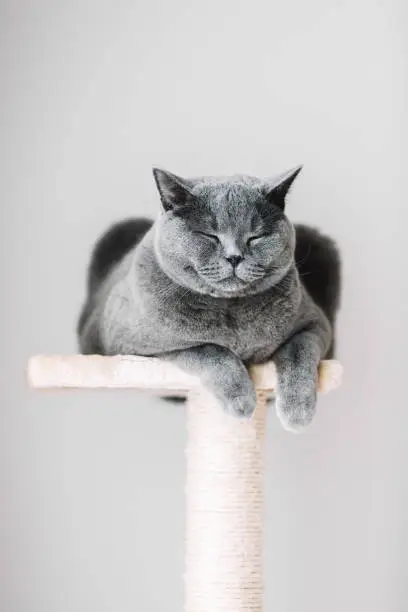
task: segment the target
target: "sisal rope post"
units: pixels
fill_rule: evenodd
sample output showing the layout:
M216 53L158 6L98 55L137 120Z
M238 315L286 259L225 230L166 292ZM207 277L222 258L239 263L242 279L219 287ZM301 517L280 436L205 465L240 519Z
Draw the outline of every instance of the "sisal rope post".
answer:
M35 388L133 388L157 394L188 393L187 412L188 441L186 450L187 466L186 497L187 511L186 540L185 612L261 612L263 592L262 569L263 454L266 420L266 399L276 385L276 373L272 363L253 367L250 372L257 394L257 405L253 418L242 420L224 413L217 400L206 390L201 387L197 378L186 374L173 365L156 359L123 356L109 357L76 355L72 356L41 356L30 358L28 366L28 383ZM329 391L341 384L342 366L337 361L323 361L319 368L319 391Z
M263 448L266 418L266 393L257 391L257 404L255 413L249 421L240 420L233 416L225 414L217 401L206 390L190 394L187 412L188 433L187 454L187 522L185 587L186 599L185 612L260 612L262 608L262 520L263 498Z

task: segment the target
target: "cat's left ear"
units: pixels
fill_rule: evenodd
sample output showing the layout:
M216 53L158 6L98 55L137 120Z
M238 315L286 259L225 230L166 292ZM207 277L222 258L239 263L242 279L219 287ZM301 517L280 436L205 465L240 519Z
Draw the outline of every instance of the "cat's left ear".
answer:
M294 181L302 169L302 165L300 165L266 182L264 189L264 194L268 201L276 205L284 211L285 205L285 199Z
M153 173L163 206L166 211L174 210L183 208L193 197L191 192L192 186L189 181L162 169L157 168L153 168Z

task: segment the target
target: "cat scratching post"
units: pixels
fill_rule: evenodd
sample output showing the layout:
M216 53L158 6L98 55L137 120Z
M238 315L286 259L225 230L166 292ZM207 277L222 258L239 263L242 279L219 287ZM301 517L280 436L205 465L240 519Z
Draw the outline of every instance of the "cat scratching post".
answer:
M216 399L199 385L198 379L184 373L171 364L155 359L122 356L108 357L75 355L71 356L32 357L29 363L28 372L30 386L38 388L133 388L160 394L188 393L187 411L188 433L187 454L187 536L186 541L185 612L262 612L262 519L263 497L263 447L266 418L266 397L273 390L276 380L274 366L270 363L252 368L251 373L257 393L257 410L251 419L243 420L224 414ZM319 391L329 391L340 384L342 369L338 361L321 362L319 373Z

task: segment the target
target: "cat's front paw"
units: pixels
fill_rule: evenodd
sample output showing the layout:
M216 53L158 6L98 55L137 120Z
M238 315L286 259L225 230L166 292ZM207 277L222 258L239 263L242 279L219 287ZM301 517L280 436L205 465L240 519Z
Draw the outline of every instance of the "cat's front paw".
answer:
M278 391L275 404L277 414L284 428L290 432L300 433L306 429L311 423L316 411L316 390L315 386L308 389L293 386L292 388L281 393Z
M247 394L228 399L226 402L226 411L231 414L240 418L247 418L251 417L255 409L256 403L256 398L254 390L252 393L247 393Z
M214 387L214 393L222 405L226 413L239 418L248 418L253 414L256 404L256 393L252 382L244 365L239 363L237 367L226 369L224 363L224 368L218 372L218 378L217 383Z

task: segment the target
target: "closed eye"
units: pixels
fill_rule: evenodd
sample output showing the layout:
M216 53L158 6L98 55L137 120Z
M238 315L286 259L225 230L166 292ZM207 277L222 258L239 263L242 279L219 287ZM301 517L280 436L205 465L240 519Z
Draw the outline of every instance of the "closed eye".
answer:
M247 243L248 245L253 244L260 240L271 236L272 235L268 233L264 233L262 234L254 235L248 238Z
M194 231L194 234L202 236L206 238L215 242L219 242L219 240L217 236L213 234L211 234L196 230L198 231Z

